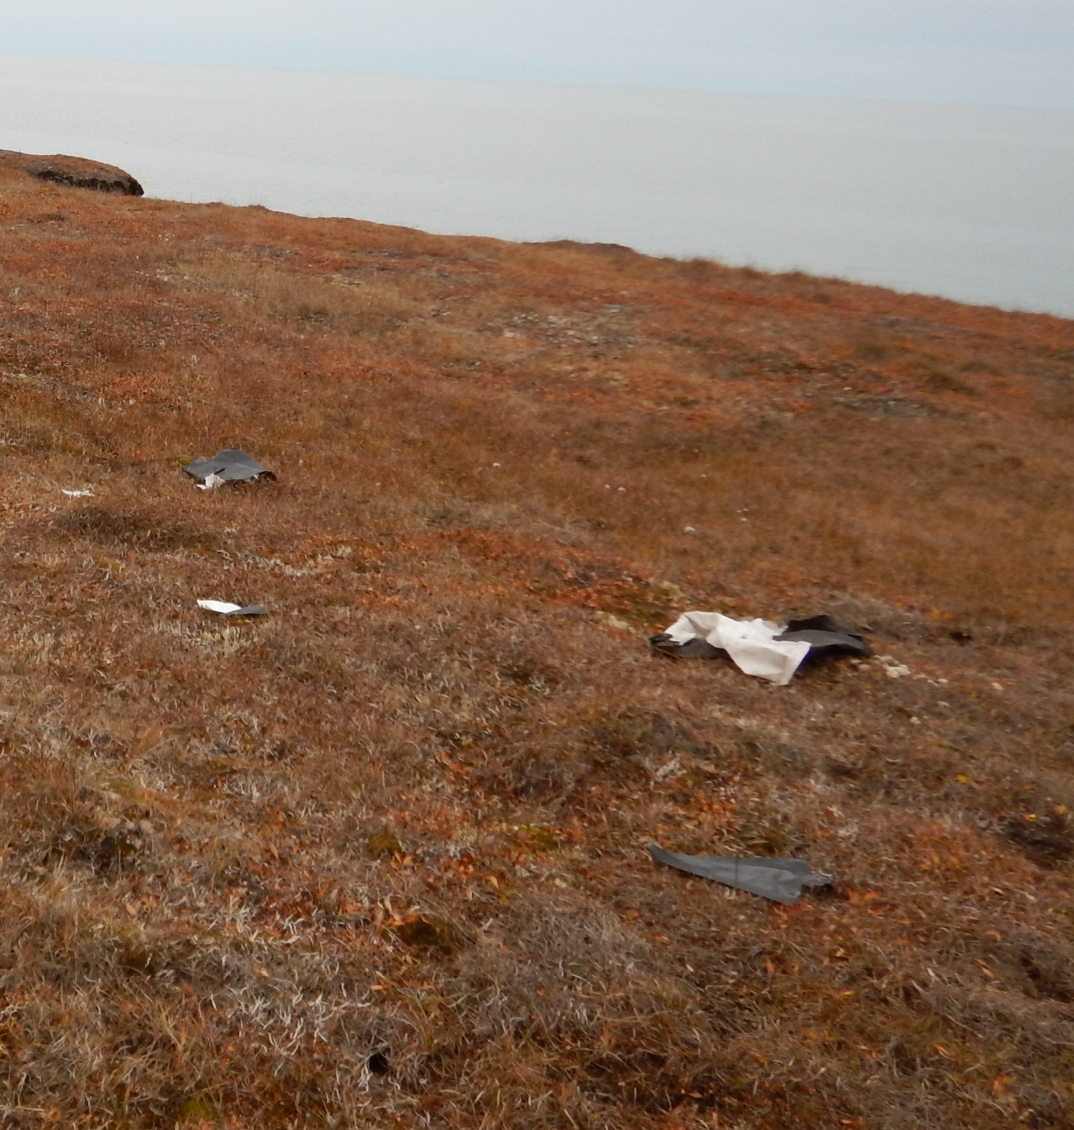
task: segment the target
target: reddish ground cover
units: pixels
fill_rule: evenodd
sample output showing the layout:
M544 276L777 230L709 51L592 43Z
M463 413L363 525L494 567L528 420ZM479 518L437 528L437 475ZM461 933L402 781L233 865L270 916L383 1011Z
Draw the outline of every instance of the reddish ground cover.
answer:
M92 195L0 172L0 607L0 932L0 1122L11 1127L707 1127L1040 1128L1072 1126L1074 703L1070 690L1074 324L814 278L653 259L610 247L529 246L244 209ZM865 632L883 659L818 667L777 689L719 663L680 663L649 654L644 639L688 607L776 617L829 609ZM800 855L837 882L788 909L653 865L643 847L653 839L676 851ZM191 457L240 446L277 472L279 482L200 493L180 469ZM266 603L270 617L237 624L198 610L197 597Z

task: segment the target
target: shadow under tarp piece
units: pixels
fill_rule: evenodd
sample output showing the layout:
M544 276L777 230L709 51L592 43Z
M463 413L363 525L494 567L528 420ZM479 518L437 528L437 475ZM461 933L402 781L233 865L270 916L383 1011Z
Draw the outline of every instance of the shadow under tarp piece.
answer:
M801 895L803 887L828 886L832 880L831 876L815 872L806 861L792 858L742 857L711 855L685 855L668 851L655 844L650 844L648 849L653 859L668 866L788 905L796 903Z
M188 474L198 480L199 484L207 489L222 483L249 482L261 479L276 479L275 474L248 454L238 449L223 449L210 459L198 457L182 469Z

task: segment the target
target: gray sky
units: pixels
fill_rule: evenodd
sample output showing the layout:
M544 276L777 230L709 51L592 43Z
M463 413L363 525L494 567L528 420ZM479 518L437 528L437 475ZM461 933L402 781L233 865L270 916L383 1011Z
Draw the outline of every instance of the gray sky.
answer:
M5 4L0 17L0 51L11 54L211 63L388 73L692 88L749 92L1074 107L1074 0L35 0Z

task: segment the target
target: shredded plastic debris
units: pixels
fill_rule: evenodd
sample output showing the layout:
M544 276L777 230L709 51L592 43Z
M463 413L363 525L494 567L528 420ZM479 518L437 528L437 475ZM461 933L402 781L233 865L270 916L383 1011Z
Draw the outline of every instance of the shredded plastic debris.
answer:
M835 655L869 656L873 653L863 638L826 614L790 621L786 627L764 620L739 621L715 612L691 611L684 614L664 632L651 637L650 644L661 652L681 658L706 658L729 657L744 673L769 680L779 685L786 685L807 657L814 658Z
M228 617L235 617L267 615L268 609L262 604L240 605L229 602L211 599L198 599L197 604L203 609L221 614Z
M93 491L89 489L71 489L61 488L64 494L70 497L93 497Z
M197 480L202 489L209 489L225 483L250 482L262 479L276 479L275 474L248 454L238 449L223 449L210 459L200 456L182 469Z
M648 849L653 859L668 866L788 905L796 903L801 895L803 887L826 886L832 882L832 876L815 872L806 861L792 858L746 857L711 855L685 855L668 851L655 844L650 844Z

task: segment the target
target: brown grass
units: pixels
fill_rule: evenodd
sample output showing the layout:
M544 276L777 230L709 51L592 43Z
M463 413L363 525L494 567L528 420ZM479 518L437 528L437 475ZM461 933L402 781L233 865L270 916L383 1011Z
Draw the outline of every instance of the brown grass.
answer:
M0 173L0 530L0 891L0 1126L111 1127L779 1128L1072 1127L1074 700L1070 690L1074 324L792 274L777 276L578 245L527 246L244 209L95 196ZM828 608L866 631L882 660L813 668L782 690L717 663L679 663L650 655L643 639L687 607L775 617ZM676 850L797 854L838 879L789 909L652 865L643 848L652 839ZM275 469L279 482L202 494L179 471L185 460L234 444ZM199 611L201 596L267 603L269 618L235 624Z

